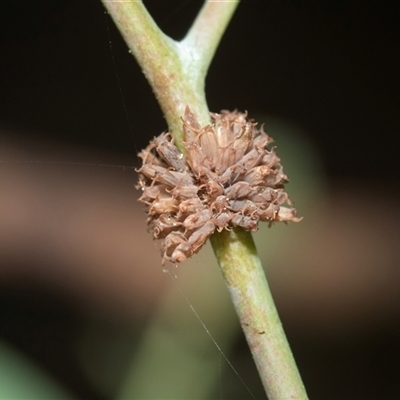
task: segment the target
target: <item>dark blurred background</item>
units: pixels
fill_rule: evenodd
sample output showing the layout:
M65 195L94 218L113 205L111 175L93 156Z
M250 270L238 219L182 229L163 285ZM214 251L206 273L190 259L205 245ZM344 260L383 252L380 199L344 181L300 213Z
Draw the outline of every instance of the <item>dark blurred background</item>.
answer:
M385 278L373 275L369 287L376 288L384 278L392 282L390 296L382 303L372 303L362 311L363 321L369 320L369 311L384 317L372 328L367 324L350 329L353 335L312 334L313 323L307 322L309 331L300 333L301 318L286 310L290 340L304 374L310 397L316 399L395 399L400 397L399 301L395 293L399 283L398 224L399 139L400 47L400 1L342 1L316 0L302 1L280 0L255 1L245 0L240 5L223 38L207 77L206 92L210 110L233 109L248 110L250 115L266 115L290 123L303 132L302 137L314 150L324 177L325 194L329 200L322 207L327 213L334 209L332 220L343 218L343 226L362 226L348 237L355 241L357 235L367 229L379 236L363 243L355 243L362 251L380 248L382 243L390 247L377 254L376 265L382 262L390 272ZM43 1L2 1L0 47L0 90L1 168L6 178L11 177L10 166L49 172L56 164L29 165L5 161L53 161L137 166L136 153L155 135L167 128L149 85L100 2L71 0ZM77 334L87 322L87 310L83 311L81 303L87 301L86 296L74 294L73 286L57 291L57 278L43 278L47 270L41 266L39 279L34 265L26 268L31 256L9 251L3 241L4 250L0 255L0 306L1 312L0 335L41 364L78 397L89 399L109 398L86 378L73 351ZM161 28L175 39L182 38L202 5L201 1L153 1L144 2ZM134 199L133 183L136 178L132 170L122 176L104 168L101 173L111 182L118 181ZM111 307L106 301L94 312L101 321L103 307L110 310L131 308L117 298ZM331 240L333 256L346 250L333 244L348 240L339 227ZM145 311L137 311L139 332L156 300L151 298ZM46 200L46 209L57 206L65 198L62 193ZM79 165L63 165L65 173L85 174ZM366 292L364 299L389 293L385 285L382 291ZM6 233L9 213L3 204L2 228ZM72 190L86 182L71 180L68 187ZM241 354L246 345L237 344L237 354ZM25 178L27 186L40 178ZM119 322L114 322L105 329L112 331ZM386 262L381 255L390 252L390 260ZM326 309L320 314L333 321ZM332 298L333 304L342 295L338 292ZM52 182L42 182L43 191ZM99 303L94 293L90 301ZM47 257L50 270L52 259ZM316 296L310 303L319 302Z

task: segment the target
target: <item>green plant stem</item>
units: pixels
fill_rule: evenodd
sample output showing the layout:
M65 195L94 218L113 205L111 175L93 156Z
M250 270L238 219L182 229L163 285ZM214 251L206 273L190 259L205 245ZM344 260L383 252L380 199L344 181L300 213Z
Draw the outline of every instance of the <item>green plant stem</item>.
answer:
M238 1L222 2L206 2L199 14L193 26L183 41L177 42L164 34L155 23L141 1L111 1L103 0L104 5L112 17L130 49L143 71L152 88L166 119L170 132L174 135L176 145L183 151L182 141L183 135L181 118L187 105L190 105L192 111L202 125L208 124L210 120L204 89L206 72L220 40L232 14L238 5Z
M237 313L265 389L270 400L277 399L308 399L279 318L262 266L259 259L253 239L251 234L239 228L212 235L211 242L219 263Z
M184 47L185 51L182 54L182 62L185 54L190 54L190 59L188 71L188 75L191 75L193 80L204 90L204 81L208 71L209 66L222 37L231 18L240 1L232 1L228 2L218 1L207 1L204 5L184 39L180 42L180 46Z
M102 0L111 15L141 67L153 90L161 107L177 146L183 151L182 141L183 137L181 118L188 104L202 126L209 123L209 114L204 91L204 82L207 70L223 33L239 1L207 1L187 35L181 42L176 42L161 32L141 2L110 1ZM214 234L211 239L212 245L227 284L238 315L265 388L270 400L306 399L307 397L278 316L267 282L250 233L236 229L231 231Z

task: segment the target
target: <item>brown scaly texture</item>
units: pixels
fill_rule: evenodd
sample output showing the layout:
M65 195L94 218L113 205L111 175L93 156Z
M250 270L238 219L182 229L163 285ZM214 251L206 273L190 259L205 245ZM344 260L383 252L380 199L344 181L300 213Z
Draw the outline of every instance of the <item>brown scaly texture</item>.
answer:
M273 140L262 129L256 129L256 124L246 119L247 114L223 111L219 114L211 114L214 123L202 128L187 107L183 120L183 125L186 155L182 154L174 144L170 133L163 133L152 141L147 148L139 153L144 165L139 170L139 186L143 192L139 200L147 205L149 227L154 239L162 239L163 262L180 263L199 251L210 235L217 231L239 227L251 231L257 231L259 221L299 221L293 208L280 206L284 203L291 204L287 194L283 191L283 185L287 180L274 149L267 150L267 145Z

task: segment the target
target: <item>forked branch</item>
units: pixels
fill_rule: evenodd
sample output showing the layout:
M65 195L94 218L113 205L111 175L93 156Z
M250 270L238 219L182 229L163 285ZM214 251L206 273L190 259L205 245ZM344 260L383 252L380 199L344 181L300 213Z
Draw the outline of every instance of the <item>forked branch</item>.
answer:
M102 1L111 15L141 67L155 94L164 114L179 151L184 152L182 118L185 109L188 105L202 128L211 123L204 91L204 81L210 63L226 27L239 1L206 1L196 20L185 38L180 42L176 42L161 32L145 8L141 1ZM307 396L283 330L259 259L250 233L240 228L213 234L211 241L217 258L254 358L264 386L270 400L306 399Z

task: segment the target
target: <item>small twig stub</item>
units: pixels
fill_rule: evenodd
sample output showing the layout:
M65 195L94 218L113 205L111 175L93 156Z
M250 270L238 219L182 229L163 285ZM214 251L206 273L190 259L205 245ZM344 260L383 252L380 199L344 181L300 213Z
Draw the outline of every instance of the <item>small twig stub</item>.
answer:
M259 221L273 222L278 221L300 221L282 185L288 180L283 170L274 148L266 149L272 139L262 129L257 129L255 123L247 119L247 114L223 111L219 114L212 113L213 124L202 128L193 114L187 106L183 120L183 124L185 155L179 151L169 133L163 133L152 141L147 148L138 154L144 163L139 170L139 186L143 192L139 200L147 206L148 218L148 225L154 239L162 239L163 262L166 260L176 264L190 257L202 247L210 235L217 231L239 227L249 231L257 231Z

